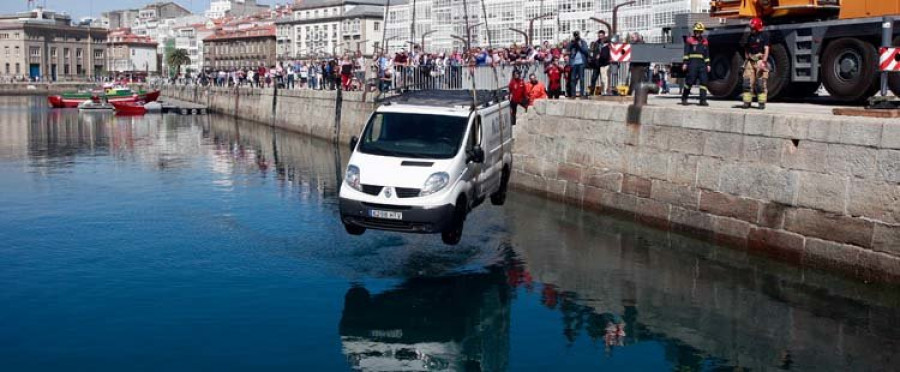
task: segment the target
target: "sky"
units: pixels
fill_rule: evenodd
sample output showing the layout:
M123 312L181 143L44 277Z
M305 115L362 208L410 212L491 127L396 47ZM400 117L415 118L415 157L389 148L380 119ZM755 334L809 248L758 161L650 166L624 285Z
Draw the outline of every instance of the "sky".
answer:
M46 2L46 8L51 10L68 12L76 20L81 18L90 16L99 17L101 12L110 10L134 8L139 8L156 0L36 0L35 4L42 5ZM0 14L5 14L29 10L27 0L0 0ZM185 7L193 12L201 12L208 8L209 0L173 0L177 3ZM260 3L267 4L275 3L273 1L259 1Z

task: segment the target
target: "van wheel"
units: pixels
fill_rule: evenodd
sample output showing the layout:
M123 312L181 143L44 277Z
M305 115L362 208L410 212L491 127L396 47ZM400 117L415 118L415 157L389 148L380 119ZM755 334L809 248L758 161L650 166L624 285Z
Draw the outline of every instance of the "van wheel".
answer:
M366 232L366 228L364 227L359 226L345 223L344 226L347 233L351 235L358 236L363 234Z
M508 183L510 176L508 168L504 167L502 172L501 179L501 184L499 190L495 193L490 196L491 201L492 205L499 206L504 205L507 197Z
M449 226L441 233L442 241L447 245L455 246L461 241L466 213L465 199L462 198L457 201L456 209L453 216L453 220Z

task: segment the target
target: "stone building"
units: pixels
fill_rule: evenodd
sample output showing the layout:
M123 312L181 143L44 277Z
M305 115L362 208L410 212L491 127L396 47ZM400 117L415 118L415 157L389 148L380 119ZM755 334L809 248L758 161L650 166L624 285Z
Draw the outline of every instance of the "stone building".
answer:
M371 55L381 46L384 29L384 0L308 0L295 5L290 16L276 21L278 29L278 54L280 58L291 58L359 51L366 55Z
M121 10L115 10L101 13L101 17L95 21L94 26L110 29L130 28L133 26L139 15L139 9L123 9Z
M107 41L107 62L108 70L113 73L136 73L144 76L159 73L157 47L157 43L150 38L145 36L138 36L131 33L130 29L126 29L110 30Z
M73 26L68 14L55 12L41 8L37 8L33 11L0 16L0 76L7 78L54 80L63 80L92 77L102 75L106 69L106 41L108 30L83 26Z
M263 65L267 67L273 66L276 61L276 46L275 25L264 25L230 31L222 31L203 39L204 67L213 70L243 68L253 68Z

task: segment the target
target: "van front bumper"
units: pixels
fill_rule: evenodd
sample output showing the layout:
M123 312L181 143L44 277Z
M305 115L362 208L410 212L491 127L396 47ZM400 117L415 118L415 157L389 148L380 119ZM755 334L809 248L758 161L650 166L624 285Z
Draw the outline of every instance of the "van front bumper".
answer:
M446 229L452 221L455 208L452 204L430 207L405 206L369 203L339 197L339 204L341 219L344 224L380 230L415 233L439 233ZM402 219L396 220L371 217L371 210L395 212L402 212Z

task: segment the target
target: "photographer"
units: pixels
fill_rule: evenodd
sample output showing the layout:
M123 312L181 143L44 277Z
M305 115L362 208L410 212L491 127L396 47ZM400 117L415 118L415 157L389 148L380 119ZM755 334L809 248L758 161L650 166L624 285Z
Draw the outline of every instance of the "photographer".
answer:
M568 80L570 97L575 98L575 89L577 85L580 90L580 96L585 97L584 75L585 65L588 60L588 45L584 40L580 38L580 33L576 30L573 34L573 39L567 48L569 56L569 65L571 68L571 74Z

